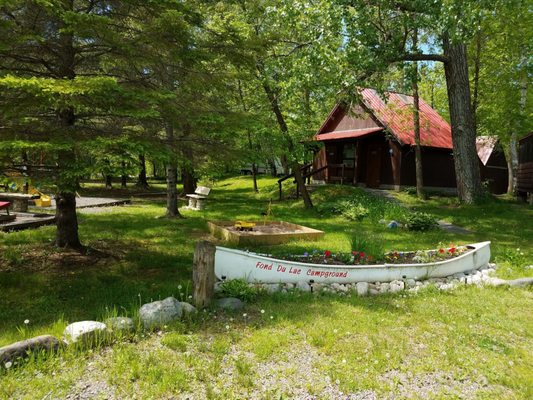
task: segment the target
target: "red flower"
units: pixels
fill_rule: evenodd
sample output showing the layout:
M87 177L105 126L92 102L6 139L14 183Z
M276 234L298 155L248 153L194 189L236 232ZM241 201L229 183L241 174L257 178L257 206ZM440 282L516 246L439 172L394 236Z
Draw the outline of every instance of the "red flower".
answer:
M360 252L359 255L362 259L363 258L365 257L365 253L364 252Z
M331 251L326 250L324 253L324 254L326 258L331 257L331 253L332 255Z
M352 251L352 253L354 256L358 256L359 254L359 252L357 251Z
M453 254L456 250L456 249L457 248L453 247L448 250L448 252Z
M441 248L439 249L439 253L441 253L441 254L445 252L445 250Z

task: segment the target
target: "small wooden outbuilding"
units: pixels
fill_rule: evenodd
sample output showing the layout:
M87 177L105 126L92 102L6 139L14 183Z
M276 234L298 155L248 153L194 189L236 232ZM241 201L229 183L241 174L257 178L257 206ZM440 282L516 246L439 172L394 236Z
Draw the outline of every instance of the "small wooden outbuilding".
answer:
M403 187L416 185L413 110L413 97L405 94L390 92L382 96L374 89L362 89L360 103L350 106L340 103L335 106L315 135L315 140L323 142L324 146L314 157L313 170L321 170L312 176L315 181L367 186L371 188L398 189ZM424 100L420 99L420 120L424 186L428 189L455 190L456 184L451 129L449 124L431 107Z

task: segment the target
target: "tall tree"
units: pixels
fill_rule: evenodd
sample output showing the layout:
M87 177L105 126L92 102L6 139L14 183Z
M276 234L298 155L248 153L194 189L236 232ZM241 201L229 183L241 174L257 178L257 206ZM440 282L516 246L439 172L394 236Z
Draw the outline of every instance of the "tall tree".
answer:
M341 17L326 11L331 2L321 1L311 3L303 1L273 0L265 2L253 0L251 1L240 1L235 5L228 5L219 25L222 29L233 30L247 49L246 57L247 65L246 73L254 77L256 86L261 92L261 97L255 96L253 101L265 105L262 111L268 111L280 134L285 151L280 156L282 164L289 164L303 198L305 206L309 208L313 206L302 177L301 168L305 150L301 142L310 138L320 123L319 119L330 105L326 100L333 101L340 82L334 82L339 75L333 72L338 67L331 61L343 42L338 33L341 28Z
M469 44L476 56L473 61L473 70L478 72L472 75L473 86L478 88L475 99L477 124L480 133L498 137L505 150L508 167L508 193L513 194L517 165L517 139L533 129L531 114L533 94L528 88L531 81L531 57L533 42L533 16L530 10L530 2L522 0L510 0L497 3L493 11L484 15L475 38Z
M413 105L413 113L415 148L415 159L416 181L416 186L417 196L421 199L426 199L426 195L424 190L423 173L422 151L420 139L420 111L419 92L418 85L419 79L418 66L418 62L414 60L411 74L412 74ZM418 47L418 30L416 27L413 32L412 45L414 53L418 52L417 45Z
M2 129L2 139L11 141L46 142L54 143L53 165L59 167L59 173L55 174L57 216L56 246L82 249L78 233L75 192L78 187L80 172L78 164L77 145L83 140L100 135L119 133L120 129L115 129L117 121L109 122L112 118L134 112L144 101L127 92L125 87L103 67L104 60L122 47L122 40L130 32L126 19L133 2L111 3L105 1L46 1L5 1L0 9L0 86L1 95L0 106L7 122Z

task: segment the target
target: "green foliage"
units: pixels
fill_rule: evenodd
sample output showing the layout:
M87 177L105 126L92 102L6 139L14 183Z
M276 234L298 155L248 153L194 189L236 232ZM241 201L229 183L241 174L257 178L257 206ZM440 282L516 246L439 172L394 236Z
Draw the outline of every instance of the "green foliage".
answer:
M362 251L367 259L369 255L375 260L382 260L384 255L384 244L382 239L373 236L367 237L355 235L350 240L352 250L361 253Z
M436 217L430 214L422 212L414 212L407 216L405 223L406 227L410 230L415 231L427 231L433 229L435 229L438 225Z
M393 201L372 195L359 188L343 188L338 190L331 187L323 188L315 195L317 211L323 215L340 215L349 220L360 221L366 218L376 222L383 218L401 220L410 212L397 203Z
M256 288L252 287L243 279L237 279L233 280L224 281L221 285L221 292L224 297L235 297L240 299L246 302L251 301L257 296L258 292Z

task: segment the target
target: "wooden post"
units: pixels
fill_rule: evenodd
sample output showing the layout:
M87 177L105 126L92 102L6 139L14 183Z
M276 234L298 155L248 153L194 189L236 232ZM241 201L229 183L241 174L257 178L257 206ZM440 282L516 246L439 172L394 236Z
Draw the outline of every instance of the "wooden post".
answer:
M279 193L279 199L281 202L282 198L282 182L280 181L278 181Z
M207 241L201 241L196 245L193 262L193 300L197 308L202 308L208 306L212 301L214 294L215 275L214 271L215 253L216 249L215 245Z

